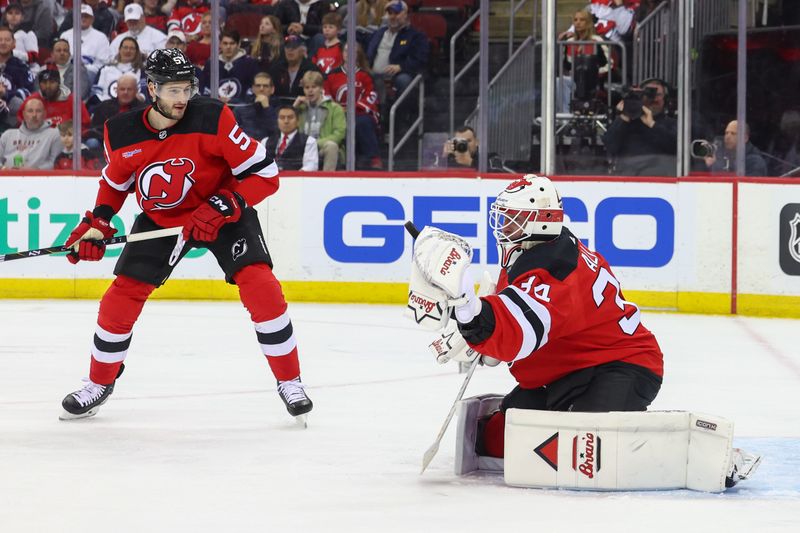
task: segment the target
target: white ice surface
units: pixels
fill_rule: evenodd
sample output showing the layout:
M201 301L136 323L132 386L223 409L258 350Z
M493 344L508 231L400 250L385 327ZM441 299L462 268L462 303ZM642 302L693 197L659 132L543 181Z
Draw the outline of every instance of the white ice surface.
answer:
M0 301L0 533L37 532L163 532L492 531L573 532L690 531L800 531L800 410L796 407L800 384L799 321L644 313L644 323L656 333L666 357L666 379L653 408L703 411L728 417L736 422L735 444L766 456L757 476L722 495L682 491L622 493L529 490L506 487L498 477L454 477L454 423L426 474L419 476L421 455L432 442L463 379L452 365L438 366L424 349L430 335L403 318L400 306L291 305L290 310L300 346L303 377L315 405L307 430L298 429L275 393L275 383L259 351L248 316L238 303L149 302L134 332L126 370L113 396L94 419L59 423L60 398L78 387L88 371L88 350L96 319L96 301ZM478 369L466 393L507 392L514 384L505 367Z

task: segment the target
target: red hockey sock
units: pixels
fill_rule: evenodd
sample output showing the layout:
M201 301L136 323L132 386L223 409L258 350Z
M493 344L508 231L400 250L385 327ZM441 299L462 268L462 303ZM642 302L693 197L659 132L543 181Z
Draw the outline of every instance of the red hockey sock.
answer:
M240 298L243 304L249 312L254 323L259 343L275 378L280 381L294 379L300 375L298 354L292 325L287 312L287 305L279 282L268 265L264 264L248 265L234 275L234 280L239 288Z
M504 458L504 438L505 416L503 412L499 411L492 414L486 422L484 426L482 435L478 438L482 438L482 452L487 456L499 458Z
M119 372L120 367L126 356L133 326L138 318L145 303L155 287L128 277L120 275L114 281L101 299L97 327L94 338L89 378L96 383L106 385L114 382Z

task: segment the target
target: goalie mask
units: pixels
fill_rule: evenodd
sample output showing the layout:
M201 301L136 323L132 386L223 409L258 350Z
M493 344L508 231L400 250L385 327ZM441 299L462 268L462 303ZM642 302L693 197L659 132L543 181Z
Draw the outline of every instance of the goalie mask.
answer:
M553 184L548 178L532 174L528 174L510 184L500 193L490 208L489 224L497 241L500 253L501 267L506 268L511 266L519 254L538 243L551 240L559 236L563 226L563 207L561 198Z

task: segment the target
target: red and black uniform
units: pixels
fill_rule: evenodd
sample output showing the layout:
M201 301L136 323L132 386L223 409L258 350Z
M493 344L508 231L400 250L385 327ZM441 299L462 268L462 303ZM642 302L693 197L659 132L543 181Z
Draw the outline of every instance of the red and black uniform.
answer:
M663 357L654 335L641 324L639 307L625 299L608 263L601 255L587 248L565 227L560 236L523 252L508 270L502 272L495 295L482 297L482 310L469 324L460 324L460 330L469 345L481 353L509 363L511 372L519 385L503 401L503 410L511 407L562 411L584 411L588 412L645 410L659 390L663 373ZM496 417L486 426L485 441L490 454L502 456L502 418Z
M209 243L189 242L181 257L193 246L206 247L215 255L229 282L238 285L241 300L250 313L263 352L276 378L282 382L299 376L297 348L280 284L271 271L272 265L254 206L279 188L277 165L261 144L248 136L239 128L230 109L219 101L196 96L189 102L184 117L173 126L159 132L147 120L148 108L130 111L108 120L105 129L105 148L108 164L103 170L94 215L107 219L119 210L129 193L135 193L137 203L143 212L136 220L130 233L186 225L195 209L221 190L232 191L245 206L238 221L221 226L218 238ZM127 243L115 268L116 278L102 299L92 354L90 379L99 385L113 382L126 355L133 326L152 290L166 281L172 270L168 260L176 242L174 237Z
M317 66L321 73L326 76L343 64L344 60L342 43L339 42L330 46L324 45L319 48L312 59L313 63Z

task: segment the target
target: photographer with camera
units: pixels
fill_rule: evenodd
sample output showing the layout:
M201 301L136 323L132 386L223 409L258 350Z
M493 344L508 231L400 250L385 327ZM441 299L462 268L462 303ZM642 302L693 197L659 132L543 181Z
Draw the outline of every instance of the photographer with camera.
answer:
M704 140L694 141L691 154L695 157L702 157L708 170L712 172L736 172L736 150L738 126L737 121L733 120L725 127L723 143L710 143ZM760 150L749 141L750 133L749 125L745 123L745 176L764 176L768 175L766 162Z
M447 161L446 166L449 168L463 168L478 169L478 141L472 127L464 126L455 131L455 137L445 142L442 151L442 157Z
M608 156L614 159L615 174L635 176L644 175L657 175L674 176L677 169L677 120L665 113L668 94L667 84L661 79L651 79L643 82L639 88L635 87L630 89L616 107L618 114L603 137Z

